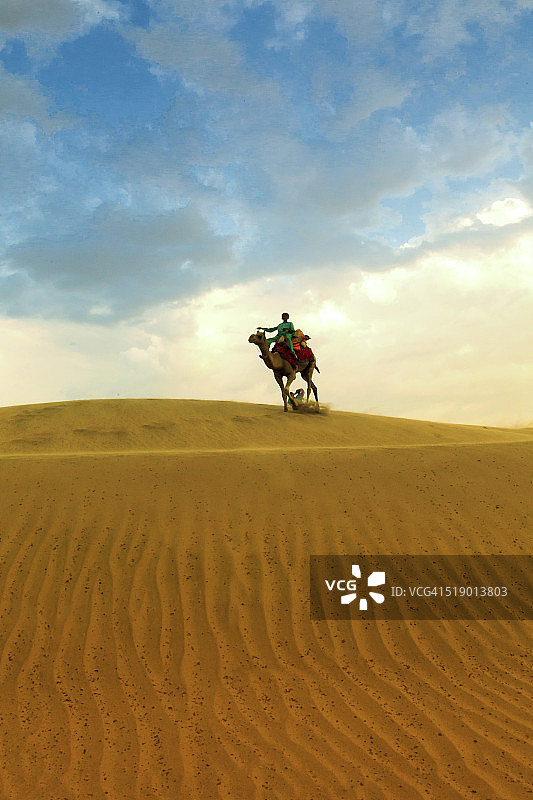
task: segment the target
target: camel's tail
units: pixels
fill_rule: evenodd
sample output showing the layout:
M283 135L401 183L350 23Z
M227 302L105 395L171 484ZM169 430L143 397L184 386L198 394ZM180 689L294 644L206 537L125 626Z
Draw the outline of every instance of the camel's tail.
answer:
M320 374L320 371L317 365L315 363L315 365L314 369Z

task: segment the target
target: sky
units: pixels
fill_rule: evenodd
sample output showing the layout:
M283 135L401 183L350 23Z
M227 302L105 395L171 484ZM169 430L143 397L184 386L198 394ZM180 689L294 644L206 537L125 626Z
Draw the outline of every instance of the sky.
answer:
M1 0L0 21L0 406L106 397L202 398L280 404L279 388L247 338L259 326L276 326L284 312L309 335L320 370L317 382L321 399L336 409L456 423L515 426L533 423L533 229L532 0L271 0Z

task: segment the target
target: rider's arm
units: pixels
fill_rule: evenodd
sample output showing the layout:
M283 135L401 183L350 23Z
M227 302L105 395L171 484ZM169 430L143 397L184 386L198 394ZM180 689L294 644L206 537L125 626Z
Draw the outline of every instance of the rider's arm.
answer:
M278 330L278 326L272 327L267 327L261 326L264 331L269 332L277 331Z

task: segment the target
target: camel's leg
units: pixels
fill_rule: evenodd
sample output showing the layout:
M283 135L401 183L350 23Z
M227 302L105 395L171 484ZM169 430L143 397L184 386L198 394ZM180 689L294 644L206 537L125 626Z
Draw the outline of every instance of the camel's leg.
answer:
M317 388L313 381L311 384L313 391L316 403L316 408L317 412L319 411L319 407L318 394Z
M282 376L275 373L274 373L276 381L280 387L283 400L284 404L284 411L286 412L288 411L287 398L285 392L285 388L283 382Z
M307 383L307 396L306 401L308 404L311 391L312 389L315 399L317 413L319 410L318 393L317 388L312 380L315 364L310 364L308 369L305 373L305 379Z
M294 371L293 373L288 375L284 389L285 394L284 398L285 402L285 410L287 410L287 400L289 397L289 388L292 383L295 379L296 378L296 374ZM292 401L290 405L293 405Z
M305 379L307 383L307 390L306 403L308 403L311 392L311 389L314 384L312 382L312 378L314 367L311 363L306 372Z

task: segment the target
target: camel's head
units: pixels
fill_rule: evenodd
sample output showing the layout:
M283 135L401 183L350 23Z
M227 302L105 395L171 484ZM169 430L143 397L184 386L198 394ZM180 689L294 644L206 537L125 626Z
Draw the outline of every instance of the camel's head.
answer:
M266 340L265 332L261 329L257 329L257 331L255 334L251 334L248 340L250 344L253 343L259 345Z

